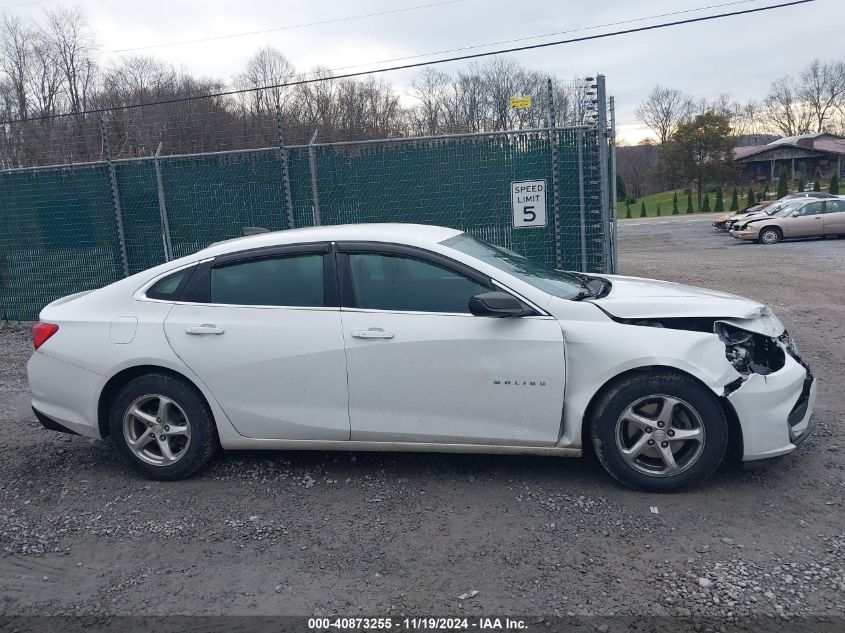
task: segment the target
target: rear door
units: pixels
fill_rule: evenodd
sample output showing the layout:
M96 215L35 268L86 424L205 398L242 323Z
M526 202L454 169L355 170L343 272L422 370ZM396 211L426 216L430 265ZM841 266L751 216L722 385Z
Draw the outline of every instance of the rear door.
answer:
M824 235L845 235L845 199L830 199L825 201L824 230Z
M815 201L804 205L799 208L797 217L788 216L782 224L784 235L786 237L800 237L819 236L823 235L824 228L824 201Z
M210 389L240 434L253 438L345 440L349 438L348 401L344 344L341 326L334 261L329 244L311 244L238 253L204 263L193 276L179 303L175 304L165 321L165 333L174 351Z
M558 440L561 425L565 372L563 334L557 319L543 315L514 318L477 317L468 312L469 297L492 289L491 281L476 272L430 252L391 245L339 244L338 262L341 281L343 331L347 353L351 434L352 440L467 444L553 446Z

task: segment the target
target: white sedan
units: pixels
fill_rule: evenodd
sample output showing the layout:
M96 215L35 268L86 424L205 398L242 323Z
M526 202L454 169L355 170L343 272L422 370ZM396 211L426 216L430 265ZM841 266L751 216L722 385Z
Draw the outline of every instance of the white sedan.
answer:
M147 477L169 480L190 476L222 449L427 451L578 456L590 445L609 474L631 488L671 491L701 482L717 469L731 440L746 461L788 454L810 433L816 382L784 327L765 305L731 294L641 278L559 272L456 230L432 226L379 224L320 227L262 234L220 243L91 292L68 296L45 306L33 331L35 351L28 365L33 410L45 427L95 438L109 437L128 462Z

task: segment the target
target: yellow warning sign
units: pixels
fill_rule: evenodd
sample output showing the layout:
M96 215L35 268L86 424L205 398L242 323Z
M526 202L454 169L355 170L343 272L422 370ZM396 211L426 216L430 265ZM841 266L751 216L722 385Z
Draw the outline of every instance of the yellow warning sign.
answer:
M531 107L532 103L532 99L531 95L524 95L520 97L511 96L509 100L509 105L511 109L527 109Z

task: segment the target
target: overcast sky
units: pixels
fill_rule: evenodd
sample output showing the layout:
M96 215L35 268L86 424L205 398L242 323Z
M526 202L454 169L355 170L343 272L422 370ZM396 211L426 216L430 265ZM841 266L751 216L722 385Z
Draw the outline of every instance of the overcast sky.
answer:
M696 97L714 98L725 91L738 100L764 96L772 79L798 71L815 57L825 60L845 58L841 42L845 25L845 0L817 0L806 5L594 41L516 53L512 56L527 67L567 78L605 73L610 93L616 96L620 134L628 143L638 142L646 133L635 117L634 109L656 83L678 88ZM274 45L301 71L319 65L337 68L461 47L577 29L727 3L732 0L457 0L439 5L383 15L190 44L161 46L133 52L158 57L195 74L230 80L259 46ZM46 8L81 5L99 42L102 64L118 58L117 50L290 26L433 4L442 0L177 0L0 0L0 12L39 16ZM735 5L532 40L527 44L775 4L785 0L746 0ZM381 75L405 93L413 72L401 71ZM441 69L456 72L468 62L442 64Z

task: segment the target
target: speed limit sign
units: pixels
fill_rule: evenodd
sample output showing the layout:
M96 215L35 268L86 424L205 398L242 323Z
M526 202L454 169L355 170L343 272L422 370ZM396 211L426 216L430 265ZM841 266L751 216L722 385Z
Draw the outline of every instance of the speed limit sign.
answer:
M547 227L546 194L546 180L531 180L529 181L511 182L511 192L513 219L514 228Z

